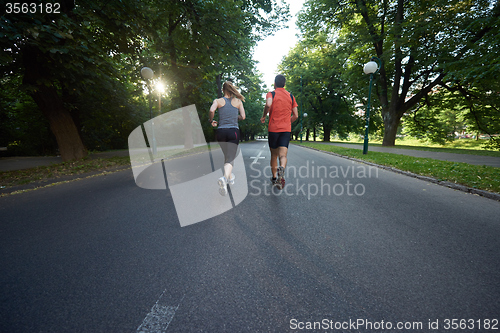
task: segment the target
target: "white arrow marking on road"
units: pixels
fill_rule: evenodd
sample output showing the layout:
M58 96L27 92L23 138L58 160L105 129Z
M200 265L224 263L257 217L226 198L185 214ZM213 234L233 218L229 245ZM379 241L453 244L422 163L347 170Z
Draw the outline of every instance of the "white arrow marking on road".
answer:
M165 293L166 289L162 294L145 318L142 323L138 328L136 332L139 333L164 333L167 329L174 316L180 305L180 303L176 306L167 306L159 304L161 299ZM183 297L180 302L182 302Z
M250 158L255 160L251 163L252 165L258 162L259 159L265 159L265 157L263 156L261 156L263 151L260 151L258 155L255 157L250 157Z

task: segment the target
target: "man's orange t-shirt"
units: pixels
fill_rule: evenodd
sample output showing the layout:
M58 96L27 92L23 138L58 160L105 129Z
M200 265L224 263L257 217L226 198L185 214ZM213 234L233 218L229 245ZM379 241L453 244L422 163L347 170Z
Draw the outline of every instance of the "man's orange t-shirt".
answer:
M268 132L291 132L291 119L292 109L298 105L294 97L293 102L289 92L282 88L275 88L275 94L269 113L269 119ZM272 98L272 92L268 92L265 99Z

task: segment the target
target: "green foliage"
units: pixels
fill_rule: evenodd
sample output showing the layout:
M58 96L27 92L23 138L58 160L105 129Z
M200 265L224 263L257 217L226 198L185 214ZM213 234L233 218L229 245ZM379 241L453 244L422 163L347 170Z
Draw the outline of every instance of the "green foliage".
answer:
M0 37L0 44L4 52L1 61L1 70L4 75L32 75L32 73L24 73L25 66L24 57L29 50L39 50L42 77L46 84L58 83L61 91L65 91L69 94L82 94L99 80L114 80L123 78L114 65L118 59L120 53L133 52L140 47L138 39L133 35L138 21L133 15L143 8L135 1L93 1L84 2L73 8L68 8L59 14L5 14L0 21L4 32ZM28 86L23 87L28 90L35 88Z
M247 76L244 76L240 83L241 92L245 98L244 109L245 107L246 120L238 122L243 140L253 140L255 136L266 132L266 126L260 122L265 102L263 96L265 93L261 85L261 81L260 77L255 77L252 73Z
M150 0L144 1L126 0L86 1L63 3L60 14L4 14L0 19L0 72L2 76L2 99L0 112L1 145L23 145L26 154L44 153L48 150L39 147L40 142L53 142L47 120L40 116L40 105L35 105L30 97L43 86L52 87L75 122L86 147L92 150L124 148L130 131L150 117L147 97L143 93L145 86L139 72L143 66L152 67L158 78L167 85L167 92L161 96L162 112L169 111L184 105L196 104L201 118L205 119L211 102L217 95L215 80L216 76L231 77L242 86L243 94L250 97L247 106L250 121L257 109L260 78L253 76L255 63L251 60L251 51L257 40L279 28L288 17L288 8L274 0L168 1ZM26 133L41 133L43 140L33 140L12 130L24 126L27 113L33 118ZM261 127L243 123L244 131L250 136L259 131ZM158 94L153 92L153 116L159 115ZM25 93L19 93L20 87Z
M329 141L332 131L340 137L345 137L356 128L361 128L360 119L355 115L353 102L347 96L345 87L341 79L343 70L339 58L341 54L333 45L326 43L326 36L322 35L311 41L298 43L283 60L279 67L280 71L285 74L287 78L286 89L292 92L298 101L300 111L309 115L302 120L303 129L308 130L321 127L323 131L323 141ZM295 125L293 129L297 135L300 130L300 119Z
M448 141L453 141L457 133L464 131L467 127L464 117L465 112L465 105L458 100L456 94L451 93L442 89L427 97L418 107L407 114L403 118L403 123L404 133L415 137L428 139L432 143L444 144Z
M433 140L442 140L448 130L442 126L444 116L438 116L439 111L423 108L423 101L438 85L461 93L453 96L456 104L466 105L470 113L461 113L468 126L484 133L499 133L499 109L497 100L499 88L497 78L500 73L499 56L493 49L500 41L500 3L487 0L474 1L448 0L429 1L425 0L395 2L309 0L299 18L304 40L311 40L326 34L329 38L324 44L335 44L338 51L345 56L339 58L344 70L341 79L352 98L366 106L367 77L361 74L361 67L374 55L383 61L374 89L373 108L384 122L384 144L393 145L401 117L406 113L425 112L419 116L426 133L433 132ZM449 108L442 111L450 113ZM415 126L410 131L417 131ZM440 123L434 124L435 119Z
M42 87L49 87L55 91L55 95L51 97L51 104L64 105L65 112L70 114L80 131L90 130L97 141L102 141L118 130L109 126L107 131L89 128L84 126L97 119L96 114L111 114L115 112L109 103L103 102L115 95L122 95L118 105L129 107L131 103L125 100L123 91L129 89L126 85L126 72L119 72L129 60L126 55L135 52L140 45L134 35L137 22L133 17L138 5L132 1L94 1L81 3L73 7L62 5L60 14L5 14L0 20L3 32L0 36L0 45L3 50L0 66L0 70L5 78L2 82L3 92L7 95L14 95L19 88L25 93L22 97L22 103L30 104L32 114L41 113L40 99L35 106L29 96L35 96ZM2 108L2 112L8 113L12 122L19 126L22 122L22 111L7 105ZM48 120L34 115L29 129L40 127L44 133L49 133ZM46 153L38 147L36 142L32 142L25 154ZM99 149L99 145L89 139L87 146L92 149ZM123 142L126 133L122 133L119 141ZM15 139L10 135L7 140L11 142ZM58 122L57 118L53 118L50 122ZM55 108L44 104L47 109ZM52 139L51 133L48 138Z
M219 74L223 80L230 78L243 89L243 95L253 90L253 86L260 84L259 79L253 75L255 65L251 58L252 49L259 38L277 28L287 16L287 8L278 6L275 1L256 0L236 1L178 1L170 2L166 5L161 1L150 1L151 8L163 8L159 10L151 10L146 13L151 24L147 27L144 41L147 46L141 52L142 62L161 75L160 79L170 86L170 96L165 102L165 108L171 110L190 104L197 104L201 119L205 119L212 100L218 96L216 78Z
M6 147L8 151L2 152L2 156L48 155L55 153L57 148L56 143L50 131L47 119L39 112L35 103L24 92L12 88L19 85L19 78L5 78L1 80L8 89L0 89L0 147Z

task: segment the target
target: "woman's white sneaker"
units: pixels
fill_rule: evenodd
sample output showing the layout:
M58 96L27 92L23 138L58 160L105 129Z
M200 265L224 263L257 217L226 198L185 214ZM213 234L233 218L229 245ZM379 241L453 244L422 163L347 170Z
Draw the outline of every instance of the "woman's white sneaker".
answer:
M228 180L229 185L234 185L235 181L235 176L232 172L229 180L229 182Z
M227 182L225 177L224 176L218 179L219 190L219 193L223 196L225 196L227 193Z

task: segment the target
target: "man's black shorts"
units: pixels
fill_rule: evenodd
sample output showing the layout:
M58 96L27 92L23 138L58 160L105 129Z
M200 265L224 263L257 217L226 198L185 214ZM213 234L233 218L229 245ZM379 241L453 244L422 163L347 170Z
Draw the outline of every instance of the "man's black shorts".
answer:
M288 148L290 139L291 137L291 132L268 132L268 140L269 146L271 149L275 149L279 147L284 147Z

